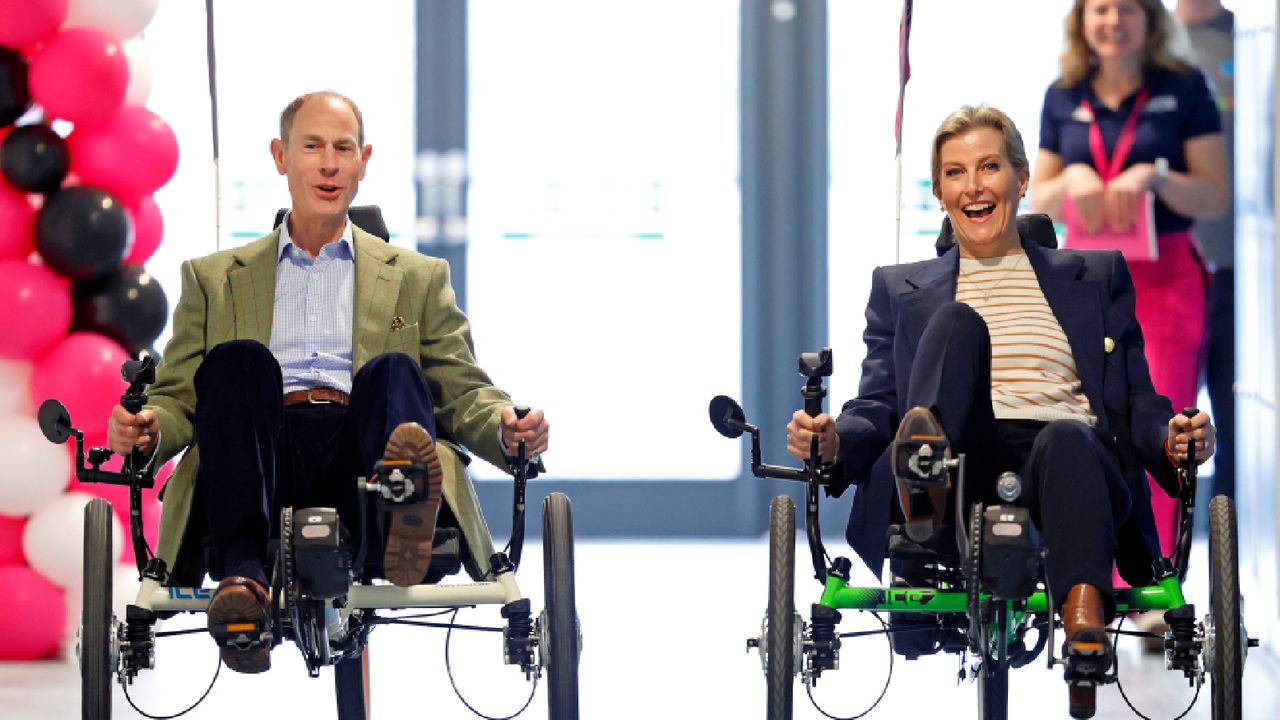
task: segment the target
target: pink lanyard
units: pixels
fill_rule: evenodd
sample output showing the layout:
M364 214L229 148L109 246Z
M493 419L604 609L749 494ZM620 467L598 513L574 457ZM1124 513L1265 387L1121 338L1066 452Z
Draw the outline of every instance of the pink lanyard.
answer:
M1119 174L1135 141L1137 121L1148 99L1148 91L1144 88L1137 97L1133 108L1122 129L1110 161L1107 160L1103 138L1091 104L1085 99L1081 99L1081 105L1089 112L1091 119L1089 131L1089 144L1095 167L1104 183L1108 182Z

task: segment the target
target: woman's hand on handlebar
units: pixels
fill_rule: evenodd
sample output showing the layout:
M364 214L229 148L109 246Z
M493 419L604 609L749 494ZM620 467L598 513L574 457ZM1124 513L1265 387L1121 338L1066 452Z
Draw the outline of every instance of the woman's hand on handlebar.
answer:
M1193 438L1196 442L1196 463L1202 463L1214 454L1216 442L1216 431L1207 412L1200 411L1192 418L1180 413L1175 414L1169 421L1169 432L1167 442L1167 449L1177 462L1184 463L1188 456L1188 444Z
M837 458L839 450L839 438L835 430L835 420L825 413L812 418L803 410L797 410L787 428L787 450L793 456L802 460L810 459L812 437L816 436L819 441L819 454L823 463L833 462Z
M114 453L127 456L136 447L145 455L149 455L153 452L160 430L158 420L153 410L144 408L136 414L129 413L122 405L115 405L109 420L108 437L108 446Z

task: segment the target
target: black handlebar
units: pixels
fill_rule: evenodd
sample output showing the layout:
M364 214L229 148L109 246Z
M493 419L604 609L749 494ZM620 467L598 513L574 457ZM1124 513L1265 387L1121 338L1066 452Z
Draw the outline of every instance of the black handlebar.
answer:
M506 549L513 568L518 568L521 559L525 530L525 514L527 481L547 471L540 457L528 458L525 439L518 441L516 456L510 468L513 475L513 509L511 534ZM516 405L512 409L518 421L528 416L531 410L527 405Z

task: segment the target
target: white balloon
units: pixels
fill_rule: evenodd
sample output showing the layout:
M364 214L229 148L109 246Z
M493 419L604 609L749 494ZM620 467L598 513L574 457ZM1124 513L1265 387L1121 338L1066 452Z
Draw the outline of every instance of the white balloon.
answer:
M34 417L34 410L31 406L28 387L33 365L30 361L24 361L5 359L0 359L0 417L11 415L24 415Z
M71 476L72 467L70 457L64 446L52 444L42 435L33 413L29 416L9 415L0 418L0 434L6 454L0 465L0 514L23 516L31 514L55 499L64 491Z
M136 35L146 27L156 12L158 0L70 0L67 15L62 27L83 26L93 27L106 31L118 39L130 38Z
M120 563L114 569L112 583L112 610L118 621L123 622L126 616L126 605L136 603L138 589L140 584L136 567L131 563ZM83 599L82 588L72 592L63 593L67 611L66 620L61 646L61 656L64 661L77 663L76 655L77 633L83 622ZM162 621L157 621L157 630Z
M126 92L125 104L145 105L151 93L153 85L153 71L149 53L143 40L139 37L135 37L121 44L128 64L129 80Z
M83 586L84 506L94 497L84 493L68 492L44 506L31 516L24 530L23 546L29 565L55 584L64 588L69 595L81 593ZM111 518L111 552L113 563L122 546L123 531L113 512Z

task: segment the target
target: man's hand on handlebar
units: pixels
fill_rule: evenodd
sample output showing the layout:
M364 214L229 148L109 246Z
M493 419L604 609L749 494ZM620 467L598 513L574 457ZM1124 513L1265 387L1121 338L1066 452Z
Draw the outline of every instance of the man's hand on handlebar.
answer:
M527 457L533 458L545 452L549 444L549 425L541 409L532 409L522 418L518 418L513 407L505 407L501 415L501 437L504 448L509 457L516 457L518 450L518 444L521 439L525 441Z
M787 428L787 449L790 454L798 459L809 460L812 437L819 438L819 454L823 464L835 461L839 450L839 438L835 430L835 420L825 413L811 417L803 410L797 410Z
M145 455L149 455L153 452L160 428L157 418L153 410L144 408L135 415L130 413L121 405L115 405L109 420L108 446L114 453L126 456L136 447Z
M1170 419L1167 446L1168 453L1179 463L1185 462L1188 456L1188 442L1193 438L1196 442L1196 459L1199 464L1211 457L1215 451L1216 431L1207 412L1201 411L1190 418L1181 413L1177 413Z

